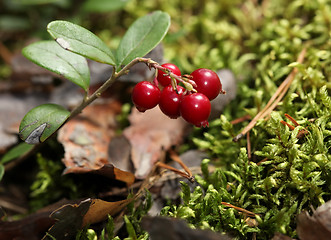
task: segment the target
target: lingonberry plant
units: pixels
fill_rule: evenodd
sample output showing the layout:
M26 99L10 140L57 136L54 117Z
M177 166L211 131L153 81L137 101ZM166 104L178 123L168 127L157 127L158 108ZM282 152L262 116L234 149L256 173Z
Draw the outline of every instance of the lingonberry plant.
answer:
M196 70L190 75L180 76L181 72L177 66L171 63L162 64L161 66L155 63L149 63L150 67L158 69L156 79L155 77L153 83L146 82L146 81L138 83L133 90L132 97L133 102L139 111L143 112L154 107L158 104L162 112L169 117L175 119L182 115L183 119L197 127L205 127L209 126L208 119L211 112L211 105L210 101L217 97L218 94L226 92L222 88L221 81L216 73L209 69L201 68ZM156 87L159 83L163 89L160 97L160 90ZM184 87L178 85L179 81Z
M123 37L116 51L110 49L103 41L91 32L81 26L65 21L54 21L48 24L47 29L55 41L43 41L32 44L23 49L23 53L28 59L49 70L59 74L81 87L85 92L85 96L82 100L81 104L70 112L62 106L55 104L44 104L30 110L23 119L20 125L20 136L26 142L32 144L43 142L60 128L64 123L77 115L88 105L98 98L116 80L130 71L131 67L140 62L144 63L151 69L155 69L156 76L153 82L142 81L135 86L132 93L132 100L139 111L143 112L156 106L161 102L160 108L169 117L176 118L182 115L185 120L199 127L208 126L208 119L210 112L210 104L209 100L217 96L222 90L217 74L210 70L203 70L213 75L210 77L205 73L194 76L187 75L181 76L181 72L177 66L171 63L160 64L150 59L143 57L155 47L163 38L167 32L170 24L170 18L168 14L160 11L156 11L137 20L133 23ZM101 87L91 94L89 92L90 74L86 58L113 66L113 73ZM206 78L211 84L201 87L202 78ZM159 87L164 88L162 96ZM177 84L182 84L182 87Z

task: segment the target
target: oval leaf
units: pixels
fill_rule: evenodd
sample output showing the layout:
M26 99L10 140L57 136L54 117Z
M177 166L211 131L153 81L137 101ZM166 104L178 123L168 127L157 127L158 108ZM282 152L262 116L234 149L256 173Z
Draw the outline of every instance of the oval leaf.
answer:
M26 47L22 50L23 55L30 60L38 65L51 71L61 75L84 89L85 91L89 87L90 79L90 75L89 70L86 59L76 54L66 51L62 48L54 41L41 41L32 44Z
M113 54L106 44L98 37L94 34L88 30L78 25L66 21L58 20L52 22L48 24L47 29L51 36L57 41L59 45L65 49L73 52L95 61L112 65L115 65L115 58Z
M21 123L19 128L20 134L21 139L25 141L26 143L31 144L35 144L43 142L55 132L57 131L60 126L64 123L69 116L70 112L61 106L56 104L43 104L32 109L25 115Z
M117 60L118 64L117 67L128 64L129 62L138 57L143 57L155 47L163 39L167 32L169 28L170 24L170 17L167 13L160 11L156 11L151 14L140 18L133 23L128 30L121 41L117 50Z

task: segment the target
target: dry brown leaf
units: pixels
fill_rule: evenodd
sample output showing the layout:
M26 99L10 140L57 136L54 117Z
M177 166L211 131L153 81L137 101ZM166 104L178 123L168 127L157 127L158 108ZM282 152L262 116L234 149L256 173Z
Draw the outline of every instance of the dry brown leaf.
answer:
M106 164L100 168L96 169L90 169L79 167L75 167L69 168L65 170L64 174L73 173L79 174L82 173L90 173L99 175L104 176L111 179L114 179L127 183L128 187L134 183L135 179L134 175L132 173L125 171L123 171L115 167L111 164Z
M2 221L5 215L0 209L1 220L0 221L0 239L10 239L21 240L25 239L34 240L39 240L43 237L45 233L56 221L50 217L50 214L56 209L65 204L72 203L75 201L71 200L62 199L60 201L40 209L35 213L29 215L23 218L18 220L8 221Z
M119 168L125 171L133 172L133 167L131 159L131 145L127 139L122 135L113 138L110 143L108 147L108 159L110 163L111 163L118 168Z
M107 219L109 215L114 216L123 210L134 198L113 202L109 202L98 199L87 199L82 201L78 204L70 204L64 205L56 210L50 216L56 220L56 222L50 229L43 239L51 239L47 236L50 235L56 239L72 239L76 234L78 230L85 226L99 222Z
M152 167L160 157L163 151L168 150L171 146L179 144L182 140L185 128L188 124L181 118L175 119L171 119L163 114L158 107L141 113L134 108L129 118L131 125L124 130L123 134L128 139L131 144L131 155L135 171L135 176L138 178L144 178L150 171Z
M91 204L87 212L83 217L82 226L84 226L102 221L107 219L108 215L114 216L115 215L122 211L129 203L133 201L133 197L132 199L127 199L119 201L113 202L109 202L98 199L92 199Z
M33 214L20 220L8 222L4 222L0 221L0 239L14 239L21 240L26 239L35 240L39 240L47 230L55 221L49 217L50 212L43 212L39 213Z
M121 109L121 104L117 101L109 99L101 103L96 103L89 106L84 109L83 113L78 116L67 123L59 130L58 137L58 141L64 145L65 155L63 160L68 172L70 168L98 169L102 167L106 164L108 164L108 146L111 139L114 135L116 126L115 115L119 113Z
M329 240L331 235L331 201L329 201L317 208L313 215L311 217L307 211L300 213L298 217L297 230L298 235L301 240Z

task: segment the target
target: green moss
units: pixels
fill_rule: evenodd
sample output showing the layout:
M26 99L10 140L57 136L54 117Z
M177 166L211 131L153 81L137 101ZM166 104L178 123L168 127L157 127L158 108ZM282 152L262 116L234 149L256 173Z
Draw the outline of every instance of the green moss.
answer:
M167 58L176 62L188 72L197 67L208 67L213 69L230 68L240 80L237 97L224 111L222 116L211 123L208 130L195 130L193 142L196 146L208 152L213 164L219 167L213 174L208 174L204 163L204 178L197 178L202 187L190 193L186 185L183 185L183 205L165 207L163 214L183 218L196 227L210 228L216 231L230 232L241 239L250 239L252 232L256 232L258 238L272 237L276 231L295 237L296 215L303 210L311 211L311 206L317 207L330 199L330 185L331 111L330 96L331 88L330 79L331 43L329 34L331 29L331 9L330 1L311 1L297 0L292 2L271 0L265 6L242 1L206 1L202 4L190 2L181 7L179 1L174 1L166 7L162 0L156 4L172 15L173 26L165 45ZM247 140L243 139L236 144L231 140L248 122L233 125L229 122L248 113L252 118L267 102L295 66L299 69L290 88L282 101L267 120L259 122L250 132L250 139L252 156L249 160L246 151ZM248 227L242 214L235 210L221 205L221 200L259 214L257 227ZM280 121L287 121L284 113L291 115L300 125L292 131ZM302 65L295 61L304 46L308 49ZM298 140L297 135L301 129L306 129L308 133ZM197 49L193 53L187 49ZM137 6L133 0L132 6ZM184 18L186 24L181 24Z
M65 197L69 197L73 199L77 198L78 194L77 188L72 179L62 176L63 168L63 164L59 161L53 161L44 157L39 153L37 156L37 162L39 166L39 170L35 178L35 180L32 184L30 188L30 200L29 202L32 212L42 208L61 199Z

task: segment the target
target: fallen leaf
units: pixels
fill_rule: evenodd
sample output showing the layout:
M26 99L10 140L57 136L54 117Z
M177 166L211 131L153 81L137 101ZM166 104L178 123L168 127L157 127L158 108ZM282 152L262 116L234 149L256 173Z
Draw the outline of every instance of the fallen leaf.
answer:
M51 236L56 239L71 239L82 226L83 218L87 212L92 202L91 198L83 201L79 204L68 204L63 206L56 210L51 214L51 218L55 220L55 224L51 227L43 239L53 239L49 237Z
M113 202L109 202L98 199L93 199L91 203L90 207L84 217L82 222L82 226L84 226L102 221L106 219L107 219L108 215L114 216L123 210L128 204L134 200L134 198L130 198L132 199L127 199L119 201Z
M112 179L118 180L127 183L128 187L134 183L135 179L134 175L131 172L123 171L115 167L111 164L106 164L100 168L96 169L90 169L79 167L75 167L67 168L63 174L74 173L78 174L83 173L90 173L99 175Z
M199 240L203 239L206 240L231 240L232 238L226 234L216 233L209 230L205 230L193 229L189 227L185 221L173 218L161 217L143 217L142 222L142 228L148 232L152 240L165 240L163 239L172 240L184 240L182 239Z
M45 213L31 215L21 220L9 222L0 222L0 239L10 239L21 240L25 239L34 240L39 240L44 234L47 230L55 221L49 217L50 212L43 212Z
M74 172L70 168L76 169L81 168L93 170L100 169L106 164L108 164L108 146L111 139L115 134L116 124L115 118L116 114L120 112L121 108L121 104L117 101L109 99L100 103L96 103L86 107L80 115L68 122L59 130L58 137L58 141L62 143L65 150L65 154L63 160L64 163L67 168L64 172Z
M132 162L130 157L131 147L131 146L128 140L122 135L113 138L110 143L108 147L108 158L109 162L118 168L123 170L126 171L133 172L133 167Z
M162 113L159 108L151 109L141 114L135 107L129 117L131 125L124 130L123 134L129 141L131 145L131 155L135 171L135 176L138 178L144 178L150 171L152 167L160 157L163 151L167 151L172 146L179 144L182 140L185 128L189 125L181 118L171 119Z
M77 231L85 226L99 222L107 219L109 215L114 216L123 210L134 198L113 202L109 202L98 199L87 199L82 201L78 204L67 204L56 210L50 216L57 221L50 229L43 239L52 239L50 236L54 237L56 239L72 239L76 235Z
M297 231L300 240L326 240L330 239L331 233L331 201L329 201L317 208L311 217L308 212L304 211L298 215Z
M2 221L5 214L1 208L0 217L1 215L0 226L0 239L9 239L22 240L26 239L33 240L38 240L42 238L45 234L45 233L56 221L48 216L56 209L65 203L74 202L69 200L63 199L63 200L43 208L39 210L35 213L29 215L19 220L11 221Z

